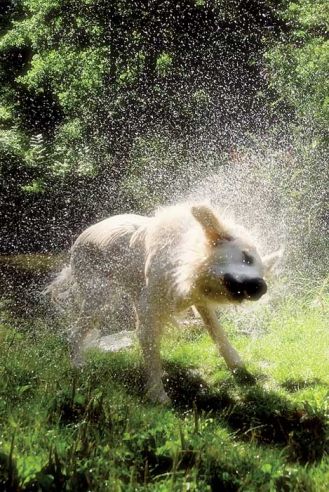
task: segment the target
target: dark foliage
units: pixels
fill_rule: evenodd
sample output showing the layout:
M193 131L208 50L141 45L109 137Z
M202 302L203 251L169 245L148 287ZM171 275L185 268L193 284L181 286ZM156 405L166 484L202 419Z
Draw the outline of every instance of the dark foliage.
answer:
M221 151L230 146L233 139L247 131L254 131L270 124L268 101L270 97L262 60L267 40L284 27L271 1L206 1L182 0L178 2L138 1L130 2L99 0L78 2L71 0L52 2L7 1L2 5L0 57L1 104L0 183L2 221L0 252L47 250L67 246L75 233L94 219L123 209L136 208L140 205L121 193L120 186L129 171L135 142L155 135L178 140L186 149L198 142L211 144Z

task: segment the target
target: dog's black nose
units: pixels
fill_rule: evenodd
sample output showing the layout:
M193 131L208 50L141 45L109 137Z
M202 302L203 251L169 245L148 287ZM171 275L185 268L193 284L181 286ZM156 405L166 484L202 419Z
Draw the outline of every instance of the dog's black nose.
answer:
M253 300L257 300L263 295L267 292L267 286L265 282L262 278L252 278L254 279L249 279L244 281L243 284L243 289L247 296L249 298Z
M253 300L258 300L261 296L265 294L267 290L267 286L265 282L262 278L246 278L241 276L237 277L231 274L224 274L224 283L227 289L234 298L239 299L243 299L245 298Z

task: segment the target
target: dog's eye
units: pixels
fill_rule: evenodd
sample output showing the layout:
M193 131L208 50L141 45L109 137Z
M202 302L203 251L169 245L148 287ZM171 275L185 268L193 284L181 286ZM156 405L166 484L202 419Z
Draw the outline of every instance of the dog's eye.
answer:
M242 259L243 263L249 264L247 265L252 265L254 262L254 260L252 256L247 253L248 252L243 251L243 261Z

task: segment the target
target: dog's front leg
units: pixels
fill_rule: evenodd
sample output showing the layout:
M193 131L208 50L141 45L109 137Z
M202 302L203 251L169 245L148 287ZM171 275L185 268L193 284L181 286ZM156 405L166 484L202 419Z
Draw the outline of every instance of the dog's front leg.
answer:
M215 310L207 306L200 306L196 306L196 307L202 318L211 337L218 348L219 352L223 357L228 367L232 370L239 368L244 368L244 364L239 355L237 351L233 348L228 339L226 335L217 318Z
M158 313L149 306L142 302L139 306L138 311L138 322L137 331L139 340L143 354L147 378L146 385L147 398L154 402L164 404L170 403L170 399L166 393L162 381L162 368L160 352L160 347L162 327L161 317L159 319Z

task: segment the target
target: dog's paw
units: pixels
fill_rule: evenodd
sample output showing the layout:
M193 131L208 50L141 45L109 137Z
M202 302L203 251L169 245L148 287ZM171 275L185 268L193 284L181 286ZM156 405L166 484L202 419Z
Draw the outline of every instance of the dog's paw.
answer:
M238 384L247 385L254 385L256 384L256 380L255 376L248 371L245 367L238 367L234 369L233 368L232 373L235 379Z

